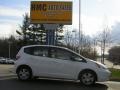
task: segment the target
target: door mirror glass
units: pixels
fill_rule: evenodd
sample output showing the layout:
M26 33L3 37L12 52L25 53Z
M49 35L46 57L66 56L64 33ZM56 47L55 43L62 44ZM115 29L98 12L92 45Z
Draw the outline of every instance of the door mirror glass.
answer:
M76 61L83 61L83 59L81 58L75 58Z

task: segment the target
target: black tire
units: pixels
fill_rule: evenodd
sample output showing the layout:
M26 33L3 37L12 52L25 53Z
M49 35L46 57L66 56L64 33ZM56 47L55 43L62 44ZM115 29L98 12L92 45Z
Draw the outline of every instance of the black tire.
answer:
M96 75L93 71L89 70L86 70L81 72L79 77L80 81L80 83L87 86L95 84L96 79Z
M22 81L29 80L32 78L32 72L30 68L25 66L20 67L17 71L17 75L19 80L24 80Z

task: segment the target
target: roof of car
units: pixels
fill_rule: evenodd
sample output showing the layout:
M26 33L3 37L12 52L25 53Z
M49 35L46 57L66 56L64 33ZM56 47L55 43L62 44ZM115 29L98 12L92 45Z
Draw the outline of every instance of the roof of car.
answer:
M67 49L69 48L59 46L49 45L30 45L26 46L23 46L23 48L32 47L38 46L45 47L55 47L60 48Z
M39 46L42 47L53 47L61 49L64 49L75 53L75 52L68 48L59 46L49 45L27 45L29 46L24 46L21 48L33 47Z

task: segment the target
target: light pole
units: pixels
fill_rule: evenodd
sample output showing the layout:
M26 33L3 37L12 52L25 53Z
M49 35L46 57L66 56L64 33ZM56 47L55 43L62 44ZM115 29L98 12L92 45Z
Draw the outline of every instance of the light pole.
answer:
M81 40L80 41L81 34L80 30L81 32L81 0L79 0L79 54L80 52L80 42Z
M76 31L75 28L72 32L74 33L73 38L73 49L76 53Z

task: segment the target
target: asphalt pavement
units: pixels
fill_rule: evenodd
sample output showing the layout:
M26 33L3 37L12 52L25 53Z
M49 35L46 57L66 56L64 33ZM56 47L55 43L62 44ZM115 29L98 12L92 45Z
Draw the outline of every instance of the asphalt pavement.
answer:
M38 80L24 81L26 82L20 81L15 78L16 79L12 79L0 80L0 90L108 90L108 86L104 84L97 84L93 86L88 86L90 87L86 86L88 87L78 84L80 83L72 82L63 81L65 82L61 81L47 80L36 79Z
M110 82L112 81L101 83L96 83L95 85L89 86L84 86L77 82L65 81L48 80L41 79L26 81L21 81L16 78L13 78L9 79L11 78L8 79L0 80L0 90L120 90L120 82Z

